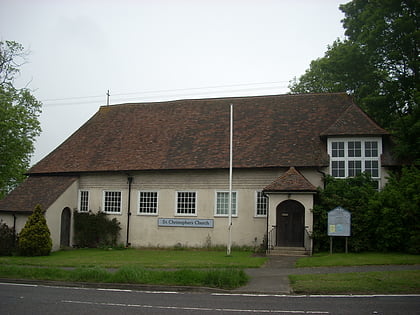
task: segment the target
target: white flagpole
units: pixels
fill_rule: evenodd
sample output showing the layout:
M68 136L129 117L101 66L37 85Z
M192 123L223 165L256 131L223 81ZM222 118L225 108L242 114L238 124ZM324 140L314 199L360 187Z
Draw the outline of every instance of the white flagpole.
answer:
M232 168L233 160L233 104L231 104L230 107L230 152L229 173L229 188L228 209L228 238L227 255L229 256L231 253L231 241L232 219L232 172L233 166Z

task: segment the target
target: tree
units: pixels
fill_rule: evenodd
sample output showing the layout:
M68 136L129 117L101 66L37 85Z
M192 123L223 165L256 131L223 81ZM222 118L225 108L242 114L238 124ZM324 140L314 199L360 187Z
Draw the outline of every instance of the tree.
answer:
M324 56L311 62L310 67L300 78L291 81L290 88L292 93L319 92L341 92L345 91L353 95L358 103L382 126L392 131L398 144L402 149L397 148L396 153L408 163L420 162L419 135L419 128L418 124L420 95L419 90L419 47L420 39L419 2L415 0L354 0L339 7L345 14L343 21L346 36L346 40L337 40L328 49Z
M24 256L45 256L50 254L52 247L52 242L50 234L50 231L48 227L40 205L36 205L34 212L28 217L27 221L24 227L19 234L19 242L18 240L19 253Z
M41 103L33 96L28 88L24 88L18 89L14 87L14 80L19 73L21 65L25 62L27 54L24 50L23 46L13 41L0 41L0 200L12 189L25 178L24 174L29 167L30 157L34 150L34 141L41 131L40 124L38 118L41 112Z

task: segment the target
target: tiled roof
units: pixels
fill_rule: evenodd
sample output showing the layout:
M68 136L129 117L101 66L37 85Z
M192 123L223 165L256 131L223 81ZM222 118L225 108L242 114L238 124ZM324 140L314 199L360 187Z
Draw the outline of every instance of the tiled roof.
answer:
M30 176L7 196L4 199L0 200L0 211L25 212L32 212L38 203L44 211L51 206L51 204L78 178L73 176Z
M234 105L234 158L233 163L235 168L327 166L328 162L325 140L321 139L320 135L345 134L356 130L358 134L375 135L387 133L372 121L353 103L352 98L343 93L308 94L185 100L151 103L127 104L107 106L102 106L96 114L55 150L28 171L33 174L73 173L82 172L181 169L205 169L228 168L229 160L229 122L230 104ZM340 118L347 124L339 125Z
M288 171L274 181L263 189L266 192L278 192L287 191L294 192L292 191L301 192L316 192L316 187L309 182L300 172L293 167L290 167Z

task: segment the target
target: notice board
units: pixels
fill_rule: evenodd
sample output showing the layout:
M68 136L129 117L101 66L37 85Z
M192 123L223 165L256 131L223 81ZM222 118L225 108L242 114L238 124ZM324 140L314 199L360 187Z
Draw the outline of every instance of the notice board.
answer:
M351 232L351 213L345 209L341 207L337 207L332 210L328 212L328 236L350 236Z

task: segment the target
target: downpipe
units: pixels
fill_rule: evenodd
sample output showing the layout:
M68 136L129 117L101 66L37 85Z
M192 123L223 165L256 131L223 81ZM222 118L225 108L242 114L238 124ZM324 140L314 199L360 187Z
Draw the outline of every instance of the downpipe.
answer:
M133 180L133 178L132 176L128 176L127 178L128 184L128 201L127 220L127 226L126 243L126 247L128 247L132 244L129 241L130 220L131 214L131 188Z

